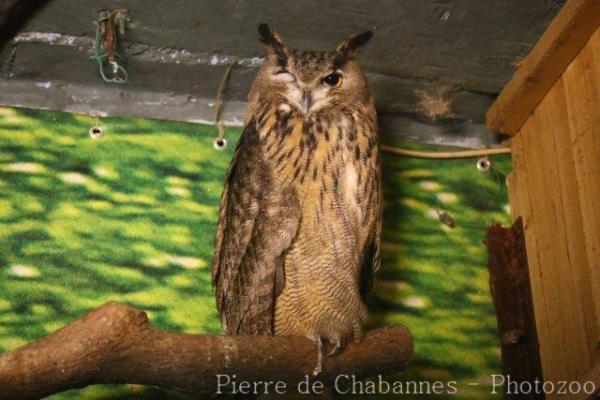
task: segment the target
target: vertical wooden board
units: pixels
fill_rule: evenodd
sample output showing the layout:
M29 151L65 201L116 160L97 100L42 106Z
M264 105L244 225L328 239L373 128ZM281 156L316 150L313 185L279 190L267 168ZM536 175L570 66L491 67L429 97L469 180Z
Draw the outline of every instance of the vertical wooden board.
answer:
M547 368L545 360L549 357L545 351L547 345L553 344L548 327L547 313L542 294L544 293L540 261L538 254L538 243L536 237L536 225L532 223L532 201L527 183L527 177L528 173L526 164L527 150L524 146L522 139L524 135L520 133L513 138L511 142L513 170L509 177L509 187L511 199L511 211L514 222L522 216L525 236L526 249L528 256L528 263L531 289L538 340L540 344L540 352L543 372Z
M517 221L518 218L522 217L524 225L525 226L528 219L526 203L526 199L520 194L526 194L526 187L524 184L522 176L524 172L522 170L522 149L520 145L520 141L515 137L510 141L511 150L512 171L507 175L506 182L509 197L510 211L513 223Z
M600 303L600 30L597 30L576 58L564 73L563 78L569 114L570 140L573 151L576 177L573 178L578 181L583 229L583 235L579 238L585 243L594 298L597 305ZM600 323L600 310L597 306L596 311L597 324Z
M530 219L530 204L527 187L525 162L526 152L520 139L520 134L510 140L511 152L512 170L508 175L506 181L509 198L510 209L513 223L522 217L522 222L525 230Z
M525 226L528 215L526 215L526 208L524 204L524 200L519 195L525 192L526 189L521 182L520 175L516 166L517 162L515 156L518 151L514 142L511 142L512 163L513 169L506 177L506 184L508 193L510 210L512 221L514 223L520 218L522 219Z
M542 369L545 377L555 368L552 362L553 353L547 350L553 347L558 348L562 347L553 335L550 327L548 306L545 301L545 294L553 287L545 287L543 278L542 267L543 263L539 256L540 251L537 237L538 225L535 221L532 211L534 198L528 185L528 169L527 156L530 150L526 148L523 139L525 135L522 131L512 140L514 180L519 186L515 188L516 196L521 214L512 214L516 217L523 216L525 237L531 284L531 288L538 338L540 345L540 354L542 361ZM532 125L529 120L525 126Z
M585 373L591 366L589 319L584 308L589 305L589 301L574 293L582 293L580 282L587 280L587 271L571 263L569 244L565 238L569 235L561 184L555 135L568 133L568 121L563 90L558 83L550 92L524 126L517 138L520 153L519 174L526 192L520 194L529 209L525 228L531 275L533 297L545 380L575 379Z
M567 110L567 100L561 78L546 97L537 117L542 132L538 132L543 165L551 184L548 188L551 193L553 212L550 221L554 223L554 229L556 244L552 251L557 258L557 269L560 275L555 278L565 281L566 294L571 300L568 314L572 314L573 329L569 330L569 339L574 349L573 354L579 356L574 360L574 369L569 372L570 379L582 377L592 366L597 353L598 331L594 297L585 245L581 240L584 231L581 216L581 210L572 149L569 138L569 118ZM564 307L560 312L566 314Z
M582 239L584 235L584 229L579 191L579 184L576 174L575 161L569 132L567 100L562 77L548 95L551 100L546 118L556 117L555 121L549 122L555 127L552 131L556 158L554 162L558 171L557 177L560 190L563 220L566 234L565 238L567 246L568 268L573 279L575 291L571 294L580 298L581 312L584 319L587 349L590 355L589 362L593 363L598 356L600 335L598 321L599 299L595 299L594 295L598 289L593 287L593 276L594 272L590 270L590 265L587 255L586 244Z

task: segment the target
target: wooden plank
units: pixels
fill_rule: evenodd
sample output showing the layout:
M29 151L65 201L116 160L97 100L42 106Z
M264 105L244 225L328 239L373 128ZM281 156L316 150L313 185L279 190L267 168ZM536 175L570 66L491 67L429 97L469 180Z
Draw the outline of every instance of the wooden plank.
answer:
M506 178L506 182L509 200L510 211L513 223L520 218L524 218L525 210L524 200L520 198L519 194L525 192L526 190L520 182L519 179L519 174L514 170L508 174ZM511 143L512 163L514 168L516 162L515 151L515 145Z
M514 138L509 140L509 144L511 148L512 171L507 175L506 182L509 199L510 210L513 223L521 217L525 228L530 218L529 205L526 183L524 175L525 171L523 167L524 162L521 142Z
M598 342L600 335L598 323L600 315L599 302L594 296L600 288L593 284L596 273L591 267L587 256L586 243L581 239L584 235L584 226L579 191L579 182L576 178L576 170L574 152L569 134L570 128L568 123L567 98L564 88L564 78L561 78L552 90L553 94L559 94L554 97L553 105L545 116L552 125L553 144L555 159L548 161L554 163L558 169L556 177L560 189L561 201L560 205L566 234L567 251L569 275L574 280L575 290L571 295L579 297L581 306L580 311L583 315L587 347L591 363L598 355ZM550 118L554 115L557 120L550 122Z
M544 294L554 290L554 285L544 285L542 267L543 261L540 257L540 245L537 239L537 231L542 230L534 217L532 204L536 199L528 185L529 177L528 148L523 141L525 134L521 133L512 140L514 176L515 180L519 185L512 190L518 192L519 208L523 217L527 251L535 318L542 362L543 373L548 374L547 370L555 370L554 362L547 360L553 356L547 349L552 348L562 348L562 344L552 335L549 318L549 310L556 308L553 304L546 304Z
M485 242L488 250L489 258L488 265L490 276L490 287L495 308L501 345L503 375L511 377L511 381L518 382L526 382L543 381L542 374L542 369L532 303L527 258L522 220L519 218L511 228L504 228L499 225L494 225L488 228ZM504 399L545 399L544 394L533 392L527 395L521 394L506 394Z
M560 76L600 24L600 0L569 0L525 59L513 77L501 92L496 101L486 114L487 126L492 131L509 135L515 135L519 130Z
M566 238L577 238L577 232L573 233L568 229L577 229L576 219L572 223L573 208L578 207L577 197L565 199L565 192L578 191L575 179L568 180L569 169L562 170L563 166L555 161L559 159L568 159L568 154L560 154L565 150L558 147L555 138L560 135L567 136L569 128L564 91L560 80L542 102L512 142L519 185L520 209L525 211L525 232L529 261L532 291L544 376L545 380L577 379L592 367L597 339L595 308L591 293L589 271L585 262L585 250L575 241ZM579 253L575 258L580 261L574 262L574 253Z
M569 115L570 144L573 150L576 175L572 178L578 182L583 231L578 239L584 242L586 248L594 299L596 304L596 323L600 324L600 256L600 115L599 111L600 93L600 29L595 34L566 71L563 78Z

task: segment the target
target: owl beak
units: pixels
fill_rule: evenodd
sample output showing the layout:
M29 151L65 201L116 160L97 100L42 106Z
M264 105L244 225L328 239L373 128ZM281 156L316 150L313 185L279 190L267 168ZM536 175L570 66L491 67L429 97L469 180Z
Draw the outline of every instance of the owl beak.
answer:
M304 109L305 113L308 112L311 107L313 103L312 92L308 89L304 89L302 95L302 105Z

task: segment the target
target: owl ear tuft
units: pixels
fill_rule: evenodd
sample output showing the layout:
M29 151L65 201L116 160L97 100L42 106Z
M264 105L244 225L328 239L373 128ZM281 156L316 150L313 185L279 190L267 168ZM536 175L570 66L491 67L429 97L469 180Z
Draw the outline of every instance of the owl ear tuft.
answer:
M258 31L260 36L260 41L266 45L271 46L283 46L283 44L280 35L269 27L269 25L265 23L261 23L258 27Z
M277 57L277 61L280 66L285 66L287 63L287 54L281 38L279 34L273 30L265 23L261 23L258 27L258 32L260 36L260 40L266 47L269 52Z
M343 42L337 47L336 51L340 53L345 53L351 56L357 53L359 49L369 42L373 35L373 31L367 31L352 36L347 39Z
M370 40L373 35L373 31L367 31L352 36L347 39L338 46L336 50L336 54L334 57L333 65L333 69L339 69L343 67L343 65L347 63L349 59L355 56L362 47Z

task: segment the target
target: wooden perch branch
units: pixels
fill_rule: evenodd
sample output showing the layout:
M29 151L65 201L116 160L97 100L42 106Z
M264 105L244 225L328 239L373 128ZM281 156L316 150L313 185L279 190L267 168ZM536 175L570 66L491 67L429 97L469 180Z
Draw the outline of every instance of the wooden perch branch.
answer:
M316 361L317 351L314 343L302 337L189 335L157 331L151 327L145 313L137 309L119 303L108 303L50 335L0 356L0 399L34 399L69 389L102 383L128 383L154 385L189 393L216 393L218 374L235 375L237 381L285 381L291 388L313 371ZM331 382L340 374L352 374L363 377L402 371L412 357L412 342L409 330L401 326L371 330L360 343L352 343L339 355L325 359L322 372L317 378L326 384Z

